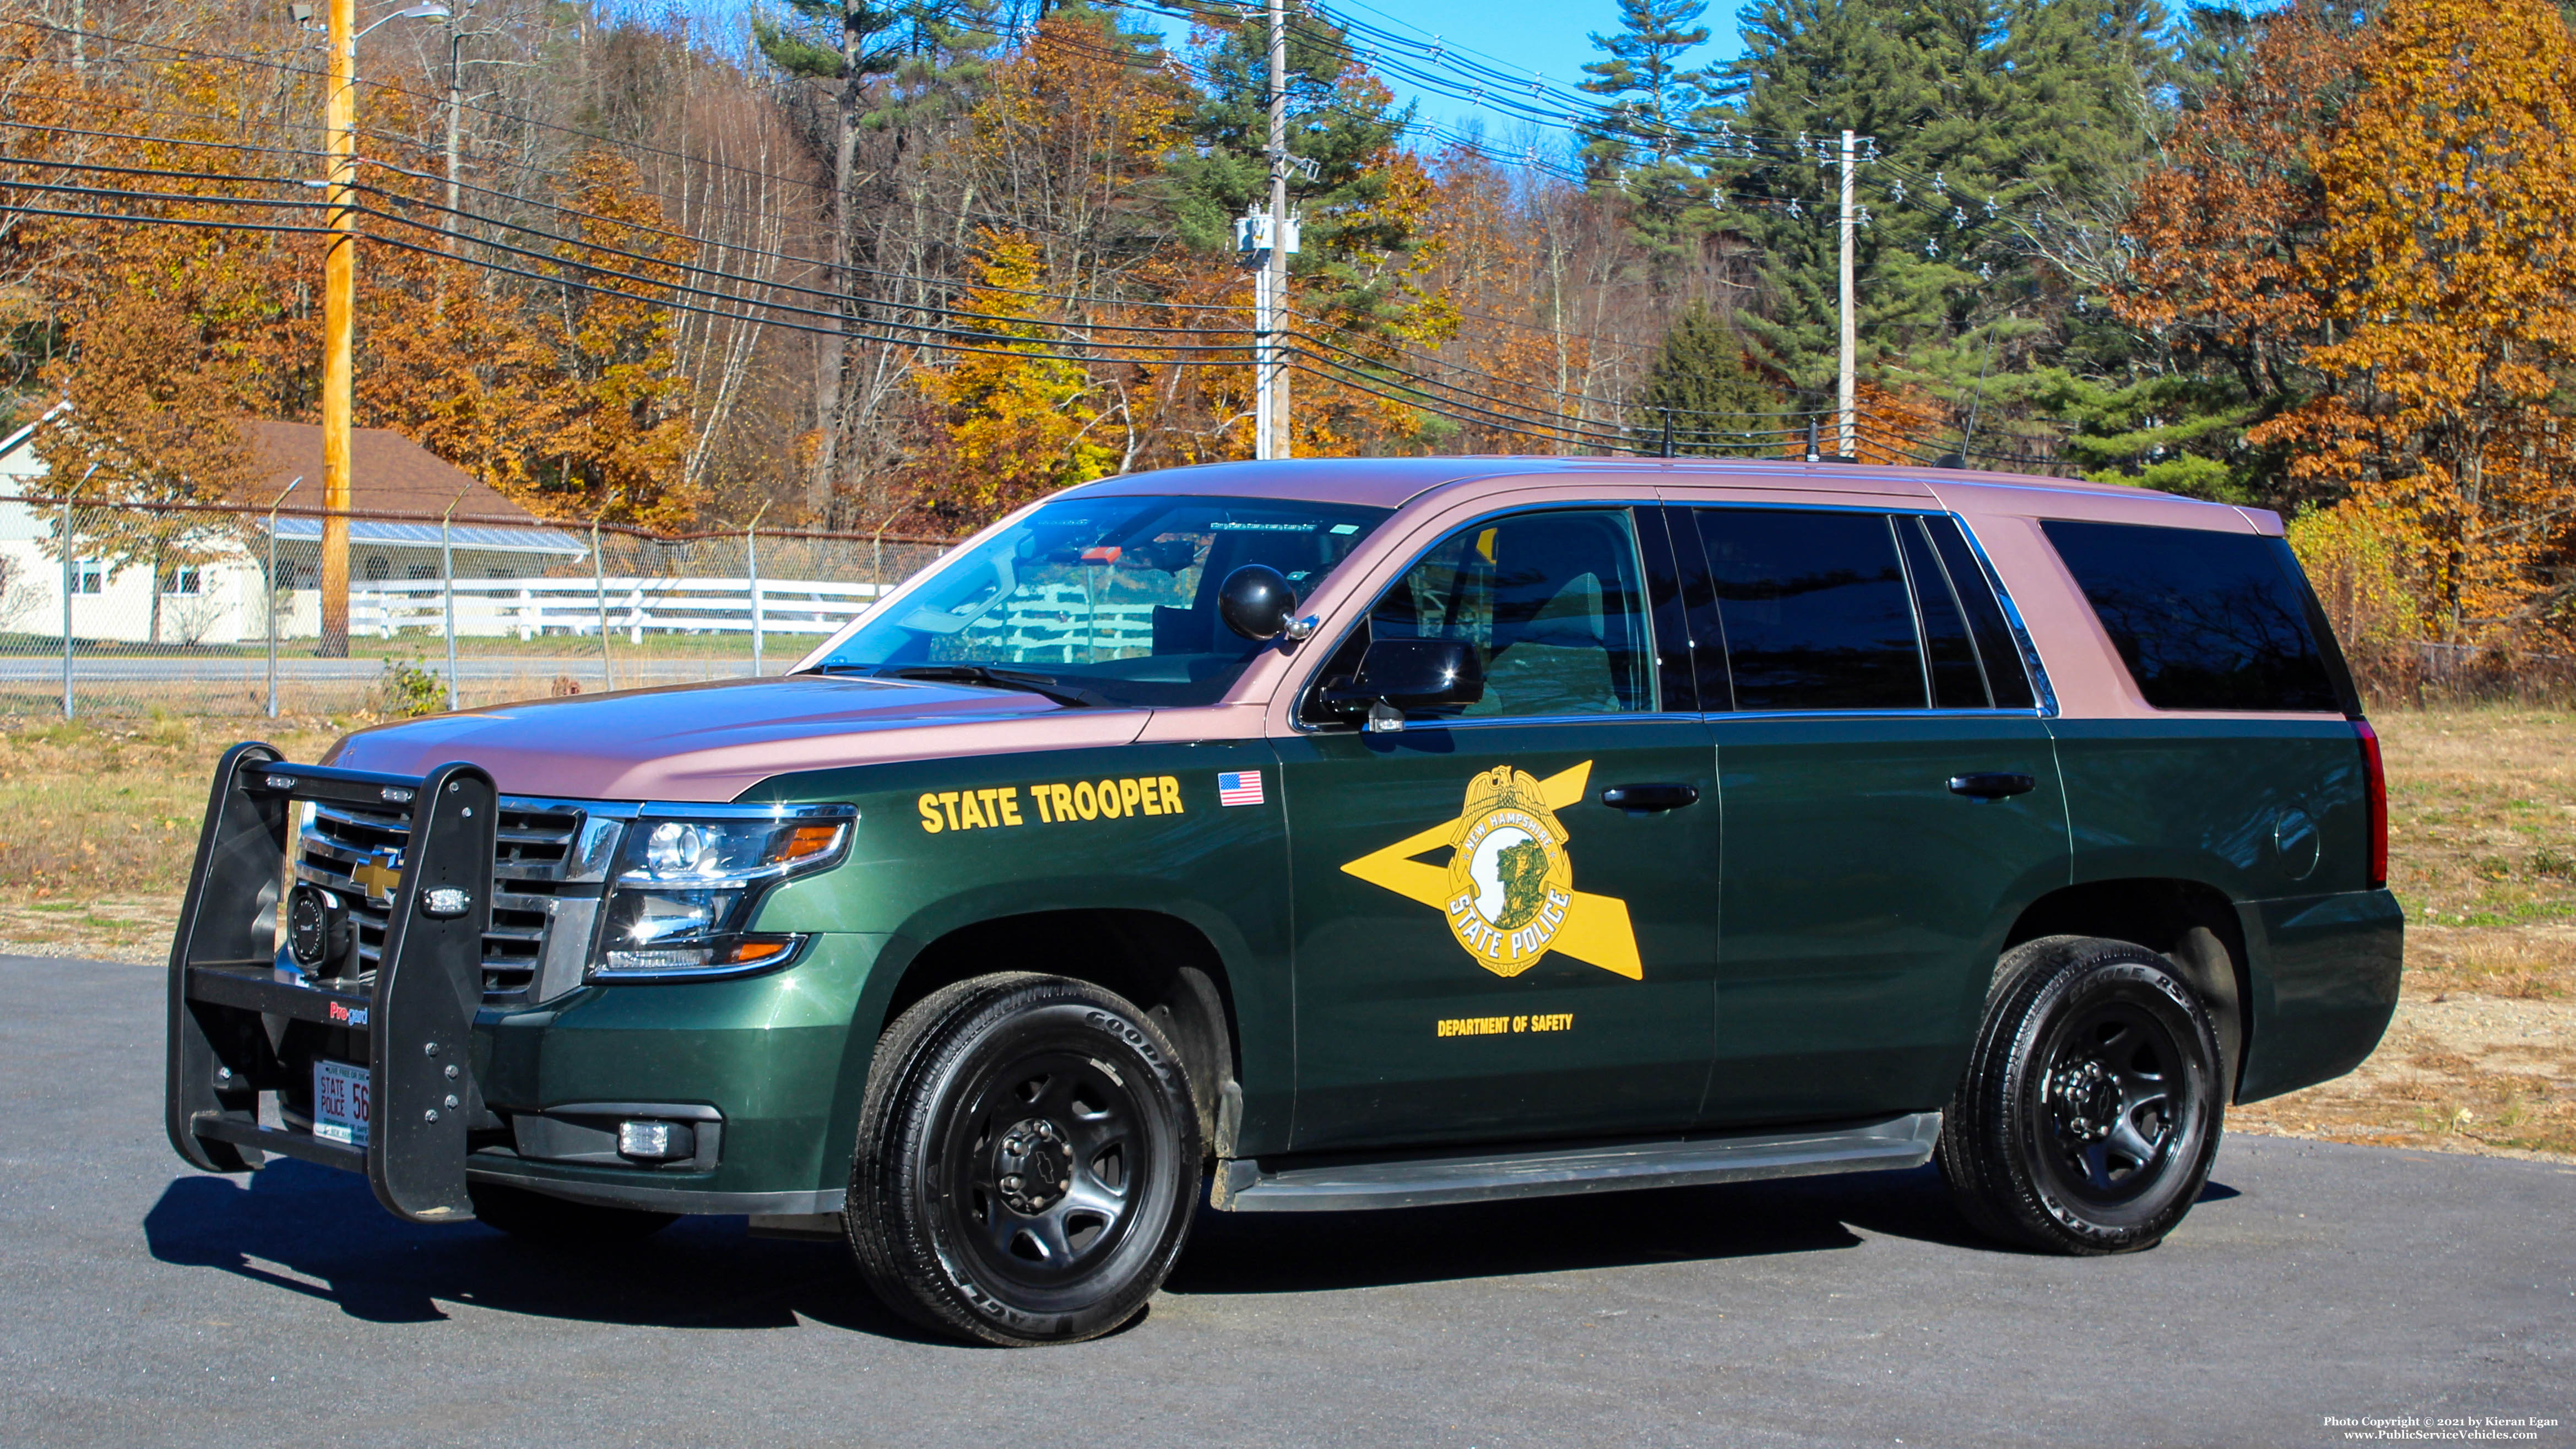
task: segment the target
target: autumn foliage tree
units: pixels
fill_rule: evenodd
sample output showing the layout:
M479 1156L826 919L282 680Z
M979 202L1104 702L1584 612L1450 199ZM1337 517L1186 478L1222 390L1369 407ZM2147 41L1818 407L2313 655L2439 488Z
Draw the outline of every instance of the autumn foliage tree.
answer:
M1062 488L1105 475L1120 455L1105 437L1102 398L1084 365L1060 355L1049 320L1027 295L1042 278L1036 245L1019 236L989 235L986 240L983 285L964 299L987 336L985 350L922 369L918 381L942 428L941 444L916 484L925 511L947 523L979 522Z
M2408 571L2443 637L2456 640L2482 626L2543 619L2576 592L2576 585L2536 588L2535 565L2564 548L2576 511L2576 439L2560 429L2559 384L2576 355L2576 242L2567 224L2576 207L2576 49L2558 9L2544 0L2394 0L2360 52L2357 95L2343 123L2312 152L2327 204L2316 245L2300 258L2301 280L2317 293L2334 333L2307 358L2328 382L2324 393L2250 435L2294 450L2293 474L2342 488L2402 538Z

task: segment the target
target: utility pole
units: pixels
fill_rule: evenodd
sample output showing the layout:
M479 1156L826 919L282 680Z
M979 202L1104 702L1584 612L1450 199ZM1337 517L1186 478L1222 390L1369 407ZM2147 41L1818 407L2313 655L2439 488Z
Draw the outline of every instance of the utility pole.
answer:
M452 15L448 21L450 45L444 146L445 200L446 211L443 220L448 252L455 254L461 204L460 164L461 158L461 42L464 34Z
M1854 252L1855 236L1855 133L1847 129L1841 132L1840 167L1839 264L1839 347L1838 370L1839 453L1845 461L1857 461L1857 422L1855 400L1855 356L1856 348Z
M1285 0L1268 0L1268 153L1270 176L1271 244L1265 262L1267 344L1259 364L1269 377L1269 404L1264 422L1271 439L1264 456L1282 459L1292 456L1290 381L1283 360L1281 337L1285 329L1290 238L1287 187L1288 164L1286 99L1287 63Z
M364 32L356 27L355 0L329 0L325 132L329 171L325 186L324 352L322 414L325 489L319 581L320 631L317 652L321 657L344 658L348 652L348 556L354 385L354 282L357 234L354 48ZM444 0L429 0L377 20L367 30L395 19L452 19Z
M1264 239L1275 235L1272 222L1257 209L1242 222L1239 248L1249 251L1253 271L1254 295L1253 342L1252 354L1254 385L1254 460L1269 460L1272 456L1272 373L1269 360L1272 339L1270 297L1269 242Z
M356 164L354 51L356 37L355 0L329 0L327 86L325 129L330 168L326 188L324 310L322 417L325 492L319 579L320 631L317 653L324 658L346 657L349 645L349 512L351 508L351 439L353 424L354 267L357 237L355 203Z

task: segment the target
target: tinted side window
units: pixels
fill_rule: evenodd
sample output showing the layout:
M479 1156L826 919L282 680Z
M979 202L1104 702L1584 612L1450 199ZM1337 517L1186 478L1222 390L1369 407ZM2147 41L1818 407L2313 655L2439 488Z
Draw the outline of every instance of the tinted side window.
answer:
M1966 613L1996 708L2028 709L2037 701L2017 640L2002 609L1988 575L1953 517L1922 518L1921 522L1932 539L1952 585L1954 595Z
M2050 520L2043 529L2094 608L2149 705L2161 709L2339 712L2342 707L2311 624L2307 591L2284 544L2255 535L2150 526Z
M1662 508L1643 508L1631 511L1645 565L1647 592L1654 631L1658 690L1664 712L1695 712L1703 707L1698 703L1692 636L1684 590L1701 574L1696 537L1686 538L1678 550L1672 530L1677 520L1686 528L1687 520Z
M1873 513L1710 508L1693 510L1707 557L1727 654L1736 710L1920 709L1928 702L1912 601L1888 516Z
M1475 645L1487 671L1484 698L1462 712L1466 717L1604 714L1647 711L1654 707L1642 582L1625 509L1516 515L1467 528L1436 545L1380 599L1370 616L1369 637L1433 637L1465 640Z
M1892 520L1914 587L1934 705L1946 709L1983 709L1991 703L1967 622L1945 571L1935 557L1920 516L1894 516Z

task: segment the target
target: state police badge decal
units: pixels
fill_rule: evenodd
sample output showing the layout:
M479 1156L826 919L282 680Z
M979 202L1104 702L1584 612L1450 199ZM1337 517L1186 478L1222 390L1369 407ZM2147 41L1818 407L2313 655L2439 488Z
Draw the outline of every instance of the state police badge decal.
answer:
M1468 782L1459 816L1340 867L1345 873L1443 912L1454 940L1479 965L1503 978L1519 976L1554 951L1630 979L1642 979L1642 967L1625 901L1575 890L1569 835L1555 812L1582 799L1591 761L1542 779L1507 764L1479 773ZM1451 851L1446 865L1432 865L1417 858L1444 845Z

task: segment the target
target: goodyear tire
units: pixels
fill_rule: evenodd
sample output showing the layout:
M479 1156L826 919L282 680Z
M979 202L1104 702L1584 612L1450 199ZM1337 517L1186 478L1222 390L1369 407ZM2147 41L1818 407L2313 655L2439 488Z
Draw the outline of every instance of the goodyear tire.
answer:
M1936 1157L1963 1215L1988 1236L2059 1253L2101 1254L2150 1249L2181 1221L2206 1183L2220 1138L2223 1110L2218 1043L2208 1010L2159 955L2135 944L2091 938L2051 937L2019 945L2004 958L1974 1053L1945 1117Z
M889 1307L924 1326L999 1346L1077 1342L1112 1331L1136 1317L1178 1259L1198 1201L1201 1155L1197 1119L1177 1052L1143 1012L1101 987L1064 978L1018 974L977 978L936 992L903 1014L881 1039L865 1093L844 1224L864 1278Z
M676 1214L577 1203L504 1184L477 1182L469 1184L469 1195L478 1221L523 1241L556 1248L602 1246L637 1241L676 1222Z

